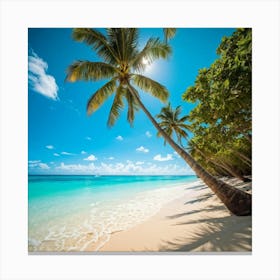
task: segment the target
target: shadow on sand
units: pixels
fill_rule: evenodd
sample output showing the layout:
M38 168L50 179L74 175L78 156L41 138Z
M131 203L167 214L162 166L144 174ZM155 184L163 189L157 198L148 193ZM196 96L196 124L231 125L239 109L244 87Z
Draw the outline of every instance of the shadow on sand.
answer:
M166 218L175 220L174 226L190 225L190 229L185 236L176 239L171 242L162 240L160 251L172 251L187 252L191 251L214 252L243 252L245 251L250 252L252 249L252 221L251 217L240 217L231 215L223 217L211 217L211 212L226 210L223 205L212 205L209 203L206 208L180 213L176 215L168 216ZM196 199L187 202L184 204L191 204L207 200L214 195L212 194L204 194Z

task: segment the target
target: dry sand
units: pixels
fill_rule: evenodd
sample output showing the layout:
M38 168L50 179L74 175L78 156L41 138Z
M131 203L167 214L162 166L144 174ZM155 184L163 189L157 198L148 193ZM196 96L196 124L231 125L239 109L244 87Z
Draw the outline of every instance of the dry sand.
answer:
M110 252L128 252L177 251L188 252L192 251L205 252L247 252L252 250L252 222L251 217L239 217L231 215L212 191L200 181L190 187L182 188L182 197L171 202L163 207L158 213L148 220L128 230L119 232L112 234L110 240L99 250ZM227 182L245 191L251 192L251 183L244 183L236 179L227 180Z

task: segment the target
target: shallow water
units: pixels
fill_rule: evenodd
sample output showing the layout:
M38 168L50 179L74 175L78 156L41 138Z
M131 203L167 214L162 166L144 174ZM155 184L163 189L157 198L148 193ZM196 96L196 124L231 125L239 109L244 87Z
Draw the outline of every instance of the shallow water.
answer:
M182 188L191 183L197 181L196 176L101 176L97 177L91 176L29 176L28 193L28 239L29 251L97 251L110 239L110 235L116 232L130 228L146 220L158 212L163 205L177 198L182 195Z

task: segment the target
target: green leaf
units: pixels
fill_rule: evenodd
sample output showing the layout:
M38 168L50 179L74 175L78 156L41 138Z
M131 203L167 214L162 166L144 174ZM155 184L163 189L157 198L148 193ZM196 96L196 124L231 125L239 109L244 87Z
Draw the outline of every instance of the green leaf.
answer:
M115 75L117 74L117 69L116 69L112 66L106 63L100 62L81 61L77 61L68 67L67 72L66 80L72 82L79 81L77 80L93 81L97 81L102 79L111 78Z
M141 75L135 74L132 76L132 80L136 86L137 86L144 91L149 93L163 102L166 102L169 96L169 94L167 90L164 86L157 82L147 77Z
M111 80L98 90L95 92L88 102L87 107L87 111L89 115L91 114L99 108L106 100L109 96L113 94L117 87L116 79L113 79Z

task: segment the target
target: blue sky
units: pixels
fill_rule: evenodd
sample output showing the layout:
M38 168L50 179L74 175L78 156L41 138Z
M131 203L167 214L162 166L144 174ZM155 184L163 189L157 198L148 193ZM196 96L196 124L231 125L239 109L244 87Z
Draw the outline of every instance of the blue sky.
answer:
M100 61L90 47L82 43L77 42L72 39L72 29L60 28L30 28L28 34L28 134L28 160L29 174L120 174L131 175L135 174L170 175L187 175L193 173L187 164L175 154L171 147L163 145L163 139L157 137L155 129L143 112L137 112L132 129L126 119L126 108L122 113L115 125L110 129L106 125L112 99L107 100L100 109L90 116L86 115L86 105L89 98L105 81L95 82L65 82L66 70L68 66L76 60L83 60ZM210 66L217 57L216 50L221 41L222 37L231 35L235 29L231 28L194 28L190 29L178 29L175 37L171 40L172 54L169 59L156 61L145 70L144 74L166 86L170 93L169 100L174 107L182 104L183 111L182 115L188 114L194 105L182 101L182 93L193 84L199 69ZM140 92L144 104L153 115L158 114L163 104L146 93ZM154 29L146 28L140 30L140 48L144 45L149 37L162 37L162 29Z

